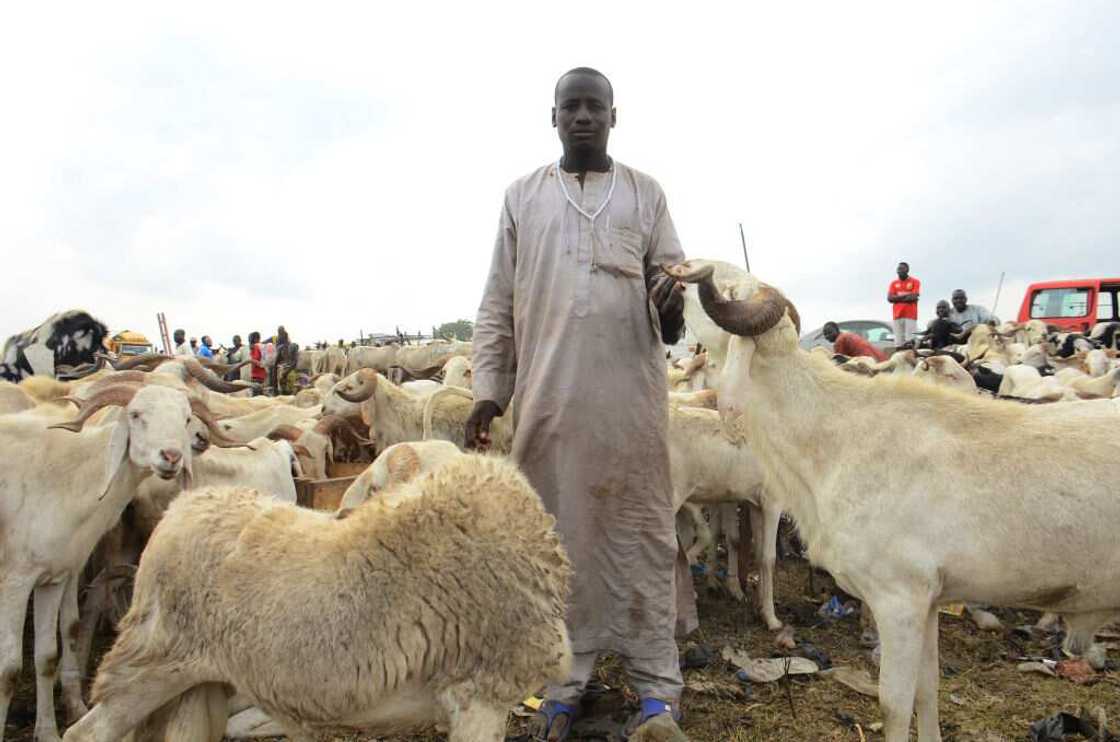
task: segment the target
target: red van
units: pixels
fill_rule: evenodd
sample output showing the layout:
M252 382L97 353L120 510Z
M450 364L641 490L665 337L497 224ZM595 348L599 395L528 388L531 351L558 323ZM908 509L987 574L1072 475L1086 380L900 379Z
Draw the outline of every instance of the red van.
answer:
M1070 331L1087 332L1096 322L1109 321L1120 321L1120 302L1120 278L1098 278L1075 280L1050 281L1031 284L1027 290L1019 311L1018 322L1025 322L1032 319L1038 319Z

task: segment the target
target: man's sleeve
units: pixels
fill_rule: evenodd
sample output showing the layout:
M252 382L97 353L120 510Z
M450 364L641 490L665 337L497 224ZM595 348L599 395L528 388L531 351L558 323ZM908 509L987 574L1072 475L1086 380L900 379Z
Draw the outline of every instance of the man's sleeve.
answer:
M503 208L489 272L476 319L473 336L472 390L476 401L492 401L505 411L513 395L516 373L516 356L514 342L513 307L517 235L517 230L510 203L511 194L507 192Z
M915 278L914 281L915 286L911 293L916 294L920 294L921 290L921 284L920 280Z

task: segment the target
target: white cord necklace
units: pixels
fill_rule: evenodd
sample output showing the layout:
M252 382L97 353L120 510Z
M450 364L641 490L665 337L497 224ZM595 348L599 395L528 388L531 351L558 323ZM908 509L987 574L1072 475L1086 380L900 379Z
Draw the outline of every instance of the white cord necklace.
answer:
M564 175L561 165L561 160L558 160L556 165L559 183L566 200L581 214L593 223L600 213L604 210L611 200L615 186L617 171L616 165L612 161L611 173L611 177L607 193L605 199L594 213L589 213L582 208L571 196L566 186Z

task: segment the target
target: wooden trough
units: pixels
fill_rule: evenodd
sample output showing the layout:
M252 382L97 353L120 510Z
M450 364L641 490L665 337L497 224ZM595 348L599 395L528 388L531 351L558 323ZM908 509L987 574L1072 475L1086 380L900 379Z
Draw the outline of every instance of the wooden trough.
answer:
M298 505L307 508L332 511L337 509L346 490L362 471L369 466L369 462L337 462L328 465L328 478L316 480L301 478L295 478Z

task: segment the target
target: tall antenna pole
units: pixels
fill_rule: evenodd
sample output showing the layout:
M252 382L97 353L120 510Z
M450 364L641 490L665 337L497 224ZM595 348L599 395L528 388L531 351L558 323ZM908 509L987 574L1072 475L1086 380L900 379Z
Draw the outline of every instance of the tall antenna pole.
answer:
M746 268L748 273L750 272L750 267L749 260L743 227L742 223L740 221L739 225L739 229Z
M1000 295L1002 289L1002 285L1005 276L1005 272L1001 271L1001 274L997 288L997 290L991 311L993 315L997 316L997 308Z

